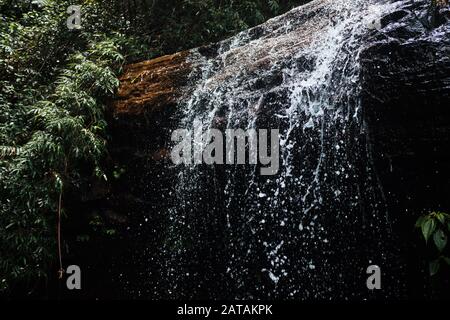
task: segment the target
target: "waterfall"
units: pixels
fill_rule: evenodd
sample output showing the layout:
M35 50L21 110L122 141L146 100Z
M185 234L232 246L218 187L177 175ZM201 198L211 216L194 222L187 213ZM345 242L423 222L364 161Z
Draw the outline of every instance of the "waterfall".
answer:
M366 286L366 268L373 263L390 272L394 268L389 216L385 205L383 192L372 163L369 137L360 100L360 75L359 56L369 35L377 32L379 19L403 2L390 2L358 0L316 0L217 44L190 51L188 61L193 66L189 79L192 89L184 92L176 115L178 127L194 131L200 122L202 129L278 129L280 133L280 169L275 176L259 175L259 165L174 165L169 168L173 175L173 188L164 200L169 206L166 211L159 213L164 221L161 229L163 244L159 252L149 254L148 264L159 270L158 279L151 289L160 298L262 299L267 298L318 299L333 299L371 298ZM397 293L386 289L384 295Z

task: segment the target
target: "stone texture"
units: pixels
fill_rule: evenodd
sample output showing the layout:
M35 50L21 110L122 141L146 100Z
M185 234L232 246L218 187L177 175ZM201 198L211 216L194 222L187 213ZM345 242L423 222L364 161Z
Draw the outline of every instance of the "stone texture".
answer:
M447 7L430 13L426 1L411 1L410 4L382 18L382 30L374 31L361 54L362 102L363 117L370 140L370 149L389 212L394 219L393 233L402 240L398 245L407 263L406 277L410 277L412 285L408 288L410 296L421 296L423 289L421 270L420 243L412 231L415 218L426 210L448 210L450 206L450 147L450 30ZM125 68L117 98L111 106L110 126L112 134L110 149L113 160L127 168L128 175L120 181L113 192L120 193L126 192L140 199L145 197L145 203L136 201L131 205L118 204L123 208L130 207L131 223L139 224L143 216L150 216L151 224L158 225L163 218L151 215L172 181L172 176L164 174L170 170L167 147L172 127L172 116L176 111L183 94L192 90L195 84L188 81L188 76L200 72L203 59L218 56L218 44L205 47L130 65ZM290 58L293 46L307 44L321 26L313 15L306 18L310 27L303 37L291 37L286 34L275 36L266 33L270 28L254 28L248 31L249 41L260 38L264 44L255 57L250 56L244 51L231 53L208 85L219 87L221 83L237 76L240 66L252 74ZM281 84L278 75L268 73L266 78L261 77L254 83L243 78L242 86L245 90L253 92L268 90ZM297 62L306 69L312 64L306 57ZM156 233L148 236L156 243L162 241ZM311 5L318 6L316 12L320 12L320 5L326 1L316 1ZM291 19L294 13L287 13L286 20ZM268 53L276 51L275 55L268 57ZM159 204L159 210L164 210L164 205Z
M116 117L125 114L137 116L142 116L146 113L158 112L170 105L175 104L186 82L186 76L190 70L190 64L185 60L189 52L187 51L161 57L151 60L125 66L124 72L120 78L120 86L117 94L117 98L113 104L113 112Z

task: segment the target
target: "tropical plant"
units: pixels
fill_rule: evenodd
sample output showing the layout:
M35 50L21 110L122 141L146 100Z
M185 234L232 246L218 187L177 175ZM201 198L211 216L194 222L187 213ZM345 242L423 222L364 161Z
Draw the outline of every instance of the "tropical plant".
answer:
M422 216L420 216L416 222L416 228L420 229L424 240L428 245L431 238L434 248L432 250L434 257L429 263L429 272L431 276L437 274L443 264L450 265L450 258L444 254L446 247L447 249L448 238L450 231L450 215L443 212L432 212Z

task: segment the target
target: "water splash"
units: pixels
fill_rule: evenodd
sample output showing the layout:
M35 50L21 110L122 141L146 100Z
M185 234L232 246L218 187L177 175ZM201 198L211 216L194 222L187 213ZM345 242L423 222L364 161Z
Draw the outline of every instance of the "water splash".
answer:
M374 23L400 3L354 0L333 1L317 0L211 47L192 50L189 59L193 69L190 80L195 88L184 95L178 114L179 128L194 130L199 118L205 128L280 129L280 172L272 177L261 177L257 166L180 166L174 169L176 178L164 229L165 241L158 258L161 277L157 296L168 298L297 298L303 299L366 298L368 294L365 288L365 268L373 262L387 267L391 264L388 250L389 224L382 194L371 162L360 98L359 55L363 48L367 35L373 32Z

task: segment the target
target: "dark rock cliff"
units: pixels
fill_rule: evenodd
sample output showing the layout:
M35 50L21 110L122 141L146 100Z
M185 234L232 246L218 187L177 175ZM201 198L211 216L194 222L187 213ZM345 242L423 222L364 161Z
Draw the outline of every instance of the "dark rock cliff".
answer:
M449 7L443 7L432 13L425 2L413 2L404 9L394 12L383 19L384 29L362 54L363 76L363 102L366 119L370 132L374 158L380 179L384 189L389 210L396 220L395 230L398 235L398 244L406 261L405 265L408 284L409 296L420 297L437 297L441 294L448 294L448 281L445 276L434 280L434 291L430 287L430 282L417 280L428 277L427 263L423 258L427 256L423 243L418 240L418 235L411 230L418 215L436 210L449 212L450 203L450 50Z
M168 226L165 214L174 205L168 199L173 191L177 174L169 158L170 136L177 123L178 108L186 108L185 101L195 90L205 68L205 61L220 61L219 57L228 49L231 53L213 67L215 71L207 84L215 88L226 87L232 80L238 80L234 86L258 94L269 93L267 99L283 100L283 94L277 95L275 90L284 81L280 70L299 48L309 46L318 32L331 21L341 19L327 12L327 1L314 1L304 10L294 10L282 17L245 32L243 44L234 48L230 41L127 66L122 77L117 99L110 107L111 142L110 147L111 160L117 168L124 168L125 174L113 183L102 207L129 219L122 229L122 241L135 252L143 252L142 256L130 253L126 248L121 250L122 258L114 261L114 266L134 272L122 283L127 294L151 297L168 297L163 293L155 294L155 287L162 283L160 277L167 265L148 262L161 256L161 247L167 240L165 236ZM391 295L399 297L420 297L429 291L426 279L421 245L413 231L414 221L418 215L429 210L450 210L450 29L448 8L444 7L431 12L427 1L401 1L390 12L382 14L381 25L366 34L359 55L361 118L369 155L368 161L373 161L377 184L382 186L381 198L392 220L392 230L403 266L401 270L393 272L393 277L398 276L401 288ZM198 289L194 296L223 298L228 287L216 287L222 276L209 276L220 269L222 261L206 251L202 253L208 263L201 272L206 290ZM311 69L314 62L307 55L296 58L295 64L303 70ZM220 225L212 224L208 230L210 239L222 237ZM220 240L214 240L208 245L222 251ZM242 80L242 67L247 77L254 75L255 81ZM217 207L207 208L210 202L202 202L206 209L217 213ZM258 278L251 283L263 283L262 287L271 285ZM242 48L253 46L259 38L256 49L248 51ZM230 94L240 95L242 91L233 89ZM255 296L263 297L264 293L256 291ZM152 227L142 228L144 221ZM209 197L221 197L210 193ZM180 296L193 297L187 293Z

